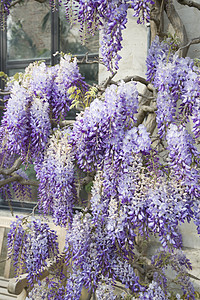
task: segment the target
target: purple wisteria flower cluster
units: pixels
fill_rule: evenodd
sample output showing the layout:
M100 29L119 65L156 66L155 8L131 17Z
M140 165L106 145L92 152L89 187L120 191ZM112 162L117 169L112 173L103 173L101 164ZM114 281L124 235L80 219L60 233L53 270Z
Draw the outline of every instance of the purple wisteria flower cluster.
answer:
M10 154L18 154L26 161L31 162L36 161L41 159L46 148L52 127L52 122L58 122L64 119L70 108L71 102L69 88L75 85L80 88L83 92L86 91L86 85L79 71L77 64L76 59L72 59L70 55L65 55L57 66L48 67L43 63L39 63L31 64L25 71L24 75L20 77L19 81L15 80L9 84L11 94L7 102L6 108L0 129L0 136L3 142L3 146L2 150L5 154L9 149Z
M123 137L127 129L131 128L135 121L135 113L137 113L138 105L138 94L135 83L126 84L122 81L118 88L114 85L108 88L105 93L105 100L103 103L100 99L95 99L88 109L79 115L73 127L70 143L72 143L73 151L80 167L85 171L94 171L98 166L100 169L105 158L105 153L113 148L121 147Z
M166 134L166 128L172 123L189 121L189 116L193 122L192 132L194 133L195 138L198 138L200 134L199 103L200 87L199 89L200 81L200 74L199 70L195 65L193 60L188 57L184 58L180 58L173 48L171 39L160 42L158 37L156 37L150 48L146 62L147 66L147 80L152 81L158 92L157 99L157 122L160 136ZM180 100L179 109L176 107Z
M188 191L190 194L194 194L194 196L199 197L200 188L199 184L200 180L199 168L197 167L199 158L199 152L195 145L195 141L184 127L180 125L179 128L176 124L171 124L168 130L166 138L167 140L169 152L170 165L174 172L176 177L180 180L188 187Z
M39 190L38 188L39 198L39 203L42 210L45 215L51 214L56 225L66 226L66 224L72 220L73 207L75 202L76 197L75 180L75 168L73 162L73 155L72 150L68 142L69 134L70 134L68 130L54 130L54 132L50 139L45 152L43 161L36 166L36 176L40 181Z
M127 18L127 12L130 7L134 9L133 17L137 17L137 23L144 23L150 19L150 6L155 3L151 0L144 0L140 1L136 0L129 1L125 0L111 0L107 1L103 0L80 0L78 6L74 5L76 8L75 17L80 24L80 29L83 40L85 36L85 32L90 32L92 35L98 28L101 32L101 43L100 51L102 56L103 62L107 69L113 71L114 69L118 69L118 63L121 58L118 52L122 49L122 31L126 28ZM71 13L71 4L68 0L66 4L67 10L67 16L69 17Z
M181 249L183 243L179 228L181 223L194 221L200 234L200 216L199 193L200 189L199 164L199 152L195 144L199 136L199 71L192 60L187 58L179 58L169 41L160 43L157 37L150 50L147 62L147 77L155 89L153 100L157 106L155 112L158 128L155 137L150 134L144 124L137 125L137 116L140 112L140 104L136 84L132 81L127 84L123 81L111 85L87 107L79 113L71 129L52 127L51 118L58 124L66 115L72 100L69 91L78 88L84 93L86 86L79 72L76 62L68 56L63 57L59 65L47 68L45 64L31 65L19 81L10 84L12 93L8 101L0 131L2 148L0 156L3 160L7 149L12 155L19 154L24 160L27 156L34 160L36 173L39 184L38 196L41 212L46 216L51 215L55 224L66 228L65 246L62 256L62 262L70 271L66 276L62 273L62 280L49 277L46 282L49 288L43 295L49 299L80 299L83 288L98 299L116 299L115 289L119 281L124 292L119 297L126 299L127 294L135 299L170 299L170 280L167 274L169 266L176 274L174 281L182 289L183 299L195 299L195 291L188 274L191 266ZM34 219L30 222L20 218L12 225L8 238L9 253L13 252L15 266L18 262L20 257L29 275L29 282L33 283L38 275L37 270L45 268L47 259L57 256L56 235L43 223ZM75 213L75 207L79 185L79 171L84 180L91 180L91 197L88 204ZM84 13L88 14L88 18L94 18L95 24L101 23L102 19L98 19L97 9L100 2L91 1L91 11L84 1ZM154 235L162 248L152 258L145 247ZM116 11L125 9L125 2L113 1ZM189 123L191 118L194 123L190 132ZM20 176L25 178L21 171L17 171ZM111 5L109 1L101 5ZM29 299L34 299L34 291ZM6 159L4 166L9 167ZM177 300L182 296L176 295ZM88 24L92 31L92 24Z
M21 270L28 273L28 280L30 285L33 285L34 281L38 281L38 277L47 265L47 260L52 258L59 253L56 232L50 229L48 224L44 223L39 219L32 218L31 220L26 220L28 219L22 217L18 217L16 221L11 224L11 228L8 234L8 257L13 258L15 268L16 272Z
M135 274L134 269L129 262L121 259L117 254L117 250L116 246L107 234L101 223L96 221L94 223L90 214L84 214L80 213L75 215L72 227L66 234L66 244L65 248L66 256L66 263L73 269L66 287L67 292L65 299L79 299L83 287L86 287L90 291L98 290L98 294L101 295L100 292L106 282L111 286L110 293L114 300L114 295L112 295L112 290L117 279L133 292L137 292L145 289L138 283L139 279Z
M133 16L138 18L137 21L138 24L145 23L145 22L150 20L150 8L154 3L154 1L150 0L132 0L131 3L131 8L133 8L135 12L134 12Z

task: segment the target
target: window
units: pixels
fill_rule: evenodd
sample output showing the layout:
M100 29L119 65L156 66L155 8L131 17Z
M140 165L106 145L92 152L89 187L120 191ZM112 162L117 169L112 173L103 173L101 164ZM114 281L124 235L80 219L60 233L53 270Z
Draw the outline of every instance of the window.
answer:
M88 53L88 58L91 60L98 56L98 35L89 38L86 46L81 43L78 25L72 27L66 18L64 5L59 6L59 10L52 12L50 8L48 0L41 3L34 0L29 0L12 7L7 22L7 31L0 30L0 70L11 76L17 72L21 72L30 63L36 60L45 60L47 64L55 65L58 61L58 56L53 55L58 52L70 53L77 56L80 62L82 61L86 53ZM97 82L98 70L98 64L87 64L83 62L80 65L81 72L88 82Z

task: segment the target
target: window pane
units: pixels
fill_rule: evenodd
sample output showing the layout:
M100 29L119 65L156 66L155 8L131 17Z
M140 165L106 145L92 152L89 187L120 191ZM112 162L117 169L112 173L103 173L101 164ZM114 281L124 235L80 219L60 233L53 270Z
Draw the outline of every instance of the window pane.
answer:
M82 40L81 42L80 32L79 30L80 26L77 22L72 26L66 18L66 14L65 12L66 10L63 4L62 4L59 9L60 13L60 50L65 53L70 53L74 55L77 54L86 54L84 53L97 54L99 51L99 36L98 32L93 36L86 36L86 41L84 46Z
M98 83L98 64L94 63L95 64L79 64L79 68L81 73L84 77L87 83L92 85L94 83Z
M51 11L49 7L49 1L42 3L32 0L30 0L21 5L17 5L13 7L10 14L8 18L7 28L7 38L8 60L35 59L46 58L50 57L51 41Z
M16 75L14 74L18 73L24 72L24 69L8 69L7 75L10 77Z

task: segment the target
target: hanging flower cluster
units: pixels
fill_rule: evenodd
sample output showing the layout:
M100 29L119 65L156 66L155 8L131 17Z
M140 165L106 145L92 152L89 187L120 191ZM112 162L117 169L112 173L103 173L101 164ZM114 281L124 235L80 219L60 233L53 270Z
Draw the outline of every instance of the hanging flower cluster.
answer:
M70 144L72 144L74 153L80 167L85 171L94 171L98 166L101 167L103 160L105 156L105 152L113 146L114 148L120 147L125 131L130 128L134 124L135 118L134 114L137 112L138 106L138 94L135 83L125 84L123 81L118 88L114 85L107 89L105 93L105 101L103 102L96 98L88 109L87 107L83 113L79 115L73 127Z
M147 80L152 81L152 82L158 91L157 100L157 118L156 118L160 135L162 136L166 133L166 129L170 123L175 123L177 116L184 118L188 121L190 116L193 121L193 126L192 130L196 138L199 138L200 128L199 110L200 104L199 105L200 87L200 74L199 70L195 65L193 60L188 57L184 58L180 58L177 53L174 52L171 40L170 38L160 43L158 37L156 37L149 51L148 56L146 61L147 65ZM180 99L181 104L179 109L177 109L177 104Z
M76 197L75 180L75 169L73 163L73 155L71 147L68 143L69 131L67 130L59 131L61 130L56 130L50 139L45 152L43 161L36 165L36 177L40 180L39 191L39 202L41 207L44 214L47 215L52 214L55 224L63 226L67 226L65 225L72 220L73 207L75 202Z
M113 71L114 69L118 69L118 63L121 57L118 53L122 48L122 31L126 28L127 18L127 12L130 7L134 9L133 17L137 17L137 23L143 23L149 20L150 16L150 6L155 3L151 0L144 0L140 1L136 0L129 1L125 0L111 0L107 1L103 0L81 0L76 8L77 12L75 13L75 17L80 25L80 29L83 40L85 36L85 32L89 32L93 34L96 30L101 29L101 43L100 52L102 56L103 62L107 69ZM71 4L69 0L66 4L67 12L67 16L69 17L71 13Z
M199 169L195 167L198 165L199 153L194 145L194 141L191 136L183 126L176 126L175 124L171 124L168 131L166 136L168 144L169 152L169 157L171 165L176 175L182 182L188 186L188 191L198 197L200 190L200 180Z
M21 82L14 83L11 88L19 93L12 93L8 103L0 133L3 138L2 146L5 153L7 146L9 151L20 154L24 157L27 152L34 153L35 149L42 152L35 162L36 175L40 182L39 191L40 208L45 215L51 214L56 224L66 227L66 241L63 256L64 263L72 270L61 286L58 281L48 279L48 297L78 300L84 287L99 300L104 299L106 294L111 299L115 299L115 286L119 280L135 299L170 299L169 291L170 285L167 274L167 267L171 267L177 275L175 282L180 286L186 299L195 299L194 288L186 271L192 267L181 251L182 238L178 228L181 223L193 220L200 233L199 176L199 153L195 145L199 132L197 112L199 108L199 72L192 60L179 58L172 50L169 43L159 43L157 38L149 53L147 64L148 69L147 76L156 89L156 117L158 125L158 139L165 153L160 152L144 125L137 126L136 115L139 110L138 93L134 82L127 83L123 82L107 87L101 99L97 98L79 114L71 130L57 128L52 131L48 121L42 125L46 117L49 121L51 116L58 123L69 108L70 103L69 88L76 86L84 90L85 86L79 73L76 63L70 60L68 56L63 58L60 65L48 69L44 64L31 68L27 71L30 76L23 77ZM9 238L9 250L14 245L15 262L18 262L20 250L25 264L28 258L27 269L30 275L30 281L37 276L35 272L36 266L45 267L43 261L51 256L43 244L43 236L39 239L39 231L50 232L34 221L27 226L20 220L11 230ZM75 168L94 176L89 206L78 213L73 213L76 196L75 188L76 176ZM144 253L141 242L148 243L152 235L157 237L162 247L159 253L150 260ZM190 117L194 120L193 135L188 131L188 124ZM88 6L84 8L88 15L93 14L94 4L90 10ZM27 245L22 247L22 236L26 237ZM141 282L136 270L143 276L145 284ZM30 255L34 249L34 263L31 262ZM17 115L11 102L16 103ZM43 249L41 254L37 254L39 246ZM119 9L118 2L112 2ZM47 240L53 242L47 233ZM125 293L120 296L126 299ZM43 71L46 76L40 76Z
M55 232L49 228L48 224L42 222L38 219L33 218L29 221L24 218L17 218L17 220L11 224L11 228L8 234L8 256L13 258L14 264L16 271L22 269L23 271L28 273L28 280L30 285L33 285L34 281L38 281L38 277L47 265L48 259L52 259L54 256L58 254L58 249L57 236Z
M143 24L150 19L150 8L154 3L154 1L150 0L132 0L131 3L131 8L133 8L135 12L134 12L133 16L138 18L137 21L138 24Z
M110 280L111 287L114 281L118 278L126 287L131 289L131 291L136 292L143 290L138 281L139 279L135 274L133 267L126 261L121 260L117 253L117 247L106 233L101 223L93 222L90 214L83 215L79 214L75 215L72 227L68 232L66 236L66 250L67 263L70 264L70 253L72 253L72 259L73 263L71 266L73 272L70 276L69 281L66 287L67 292L66 299L70 299L71 298L75 300L80 298L81 291L84 286L90 290L100 289L100 283L103 278Z
M75 85L79 87L83 92L86 91L86 86L80 73L75 58L73 61L71 57L66 55L61 60L60 64L53 67L48 67L43 63L36 63L29 66L22 77L19 81L14 80L13 84L10 84L10 92L11 94L7 102L6 109L0 129L0 135L3 142L3 148L1 151L5 152L9 149L10 154L18 154L25 160L31 162L35 160L40 160L46 148L52 127L51 122L53 121L58 122L64 118L71 104L70 94L68 92L69 88Z

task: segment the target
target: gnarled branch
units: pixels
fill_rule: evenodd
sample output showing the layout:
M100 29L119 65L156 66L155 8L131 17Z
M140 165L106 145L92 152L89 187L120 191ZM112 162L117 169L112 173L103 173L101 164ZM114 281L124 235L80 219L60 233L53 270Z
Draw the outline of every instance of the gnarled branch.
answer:
M38 187L39 186L39 182L35 180L27 180L22 177L19 175L15 173L12 176L7 178L0 181L0 187L1 187L5 185L16 181L23 185L30 185Z
M190 46L194 44L199 44L200 42L200 37L196 37L198 38L194 38L190 40L187 44L179 48L179 50L181 50L185 48L188 48L188 50Z
M180 46L182 46L188 43L188 40L186 30L184 25L180 17L175 9L174 4L173 6L172 0L168 0L167 4L165 4L165 11L170 22L174 29L177 36L180 40ZM187 55L188 47L186 47L180 51L180 55L184 57Z
M188 5L186 6L197 8L199 11L200 9L200 3L195 2L190 0L177 0L178 3L182 5Z
M18 170L22 163L22 160L19 158L17 158L14 163L13 166L7 169L3 168L0 168L0 174L5 175L10 175L17 170Z

